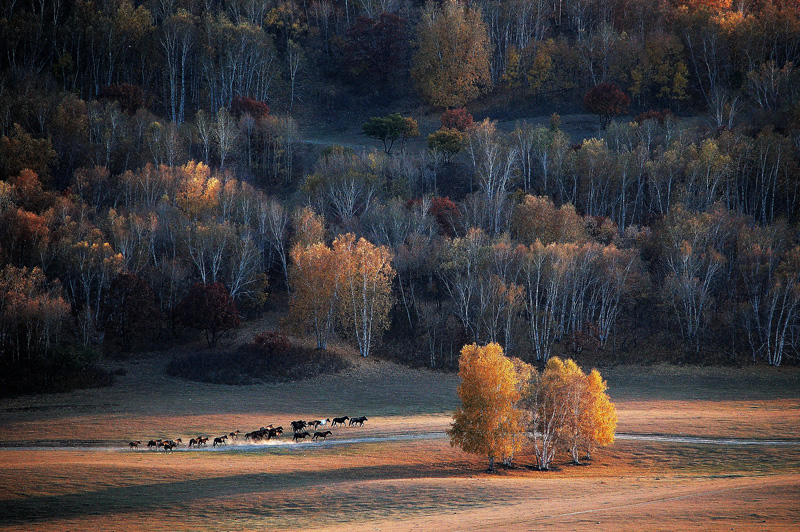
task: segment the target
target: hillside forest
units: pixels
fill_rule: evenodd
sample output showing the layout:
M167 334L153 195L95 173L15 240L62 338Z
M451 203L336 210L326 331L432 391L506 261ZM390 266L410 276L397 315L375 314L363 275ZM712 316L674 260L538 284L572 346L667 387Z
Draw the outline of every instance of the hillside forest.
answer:
M0 6L0 364L4 393L104 383L112 378L96 365L101 358L186 345L229 348L231 333L247 323L260 332L245 347L257 356L290 358L303 342L323 353L331 342L351 344L359 353L435 369L456 370L462 345L496 342L511 356L542 367L552 355L595 363L797 364L800 347L800 41L800 0L10 0ZM573 131L575 119L589 124L589 136ZM260 327L266 314L278 315L278 326Z

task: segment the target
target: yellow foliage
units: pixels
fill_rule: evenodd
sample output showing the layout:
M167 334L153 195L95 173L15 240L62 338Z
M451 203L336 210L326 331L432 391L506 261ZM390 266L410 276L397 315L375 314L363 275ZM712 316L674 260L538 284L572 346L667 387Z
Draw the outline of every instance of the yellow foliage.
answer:
M551 54L554 44L551 39L536 48L531 64L527 74L528 83L531 89L536 93L541 91L551 79L553 68L553 60Z
M462 404L454 414L454 420L448 432L452 446L459 446L464 452L488 455L491 470L495 459L511 456L522 448L523 413L516 404L521 400L520 379L513 362L504 356L502 347L494 342L485 346L467 345L461 351L459 375L461 382L458 388L458 394ZM524 379L531 371L530 366L519 364Z
M520 74L519 70L520 66L520 54L517 48L513 46L508 49L506 61L507 61L505 70L501 79L501 81L511 88L518 88L520 85Z
M558 356L549 359L541 375L533 373L531 379L532 385L529 392L529 400L533 422L534 451L542 469L548 468L558 448L563 445L570 449L573 461L578 462L580 448L585 447L589 457L592 446L599 445L603 446L613 443L617 420L615 407L606 393L607 388L598 371L594 370L587 376L571 358L563 362Z
M417 29L418 37L418 48L413 60L412 76L423 98L433 105L452 108L462 106L490 89L492 84L489 66L489 58L491 46L486 26L479 12L462 5L456 0L446 0L442 6L429 2L423 10L421 21Z
M391 265L392 253L386 246L376 246L363 238L356 241L354 234L348 233L337 238L332 244L337 268L343 277L339 312L340 320L346 333L355 338L362 356L368 356L371 347L375 340L389 325L389 312L394 302L392 287L395 272Z
M293 238L293 244L301 246L309 246L323 241L325 234L324 218L316 213L312 208L307 206L296 212L293 217L293 223L295 231Z
M544 196L526 195L520 205L515 209L512 220L512 228L515 238L526 244L532 244L538 240L544 244L573 242L580 243L589 240L583 220L577 213L573 205L567 203L556 209L551 198Z
M320 241L309 245L298 244L293 247L290 254L293 266L290 275L291 297L289 320L291 325L297 330L303 331L310 329L315 333L318 349L325 349L332 328L341 275L341 270L338 266L332 250Z
M202 162L190 161L178 170L179 178L177 198L177 204L184 213L191 218L196 219L214 211L218 208L223 185L219 178L211 175L210 168Z

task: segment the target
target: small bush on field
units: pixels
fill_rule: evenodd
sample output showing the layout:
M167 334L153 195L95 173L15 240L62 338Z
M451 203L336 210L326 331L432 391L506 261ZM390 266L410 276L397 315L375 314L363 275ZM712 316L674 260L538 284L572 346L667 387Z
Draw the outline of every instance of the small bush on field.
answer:
M333 374L349 367L349 363L334 353L307 348L292 346L289 340L286 336L276 332L264 332L254 336L252 341L232 351L213 353L197 353L173 358L167 366L167 373L171 376L179 377L191 380L218 384L241 385L274 382L285 382L299 380L323 374Z

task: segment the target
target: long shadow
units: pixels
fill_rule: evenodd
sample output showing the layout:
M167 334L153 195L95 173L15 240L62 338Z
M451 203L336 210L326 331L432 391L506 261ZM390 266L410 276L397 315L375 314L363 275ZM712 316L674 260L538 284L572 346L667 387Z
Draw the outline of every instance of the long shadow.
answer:
M239 495L265 494L276 498L276 504L259 506L246 512L251 515L255 513L262 517L288 518L294 512L307 518L307 511L299 508L318 503L328 512L358 506L360 511L375 511L386 513L387 504L398 510L424 511L444 507L458 507L494 504L500 499L514 498L512 493L497 493L486 487L475 486L464 490L459 489L457 495L450 493L449 488L426 488L426 494L397 490L391 492L389 497L376 498L370 493L358 493L346 500L325 489L340 483L369 480L400 480L418 478L450 478L462 475L456 470L431 470L427 468L389 465L377 467L359 467L336 470L334 477L327 476L325 472L261 473L107 488L98 490L61 495L31 497L17 500L0 501L0 526L80 517L175 508L203 499L221 499ZM304 489L297 498L292 501L291 490Z

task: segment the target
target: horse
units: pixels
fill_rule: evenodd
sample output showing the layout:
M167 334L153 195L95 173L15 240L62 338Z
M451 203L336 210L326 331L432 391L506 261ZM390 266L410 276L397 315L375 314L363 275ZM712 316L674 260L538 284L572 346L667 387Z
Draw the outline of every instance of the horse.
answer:
M129 442L129 447L131 450L136 449L138 449L138 446L141 445L142 442L137 440L138 441L133 441Z
M323 426L321 427L327 426L328 423L330 423L330 418L326 418L325 420L314 420L308 423L308 425L313 427L316 430L318 427Z
M338 425L344 425L350 418L347 416L342 416L344 417L339 417L333 418L331 426L334 427Z
M300 421L292 421L290 424L294 432L296 432L300 431L306 427L307 423L302 420L298 420Z
M223 436L214 438L212 446L215 447L218 445L221 445L226 444L226 441L228 437L229 436L225 435Z
M312 438L312 440L316 440L319 438L326 440L328 436L332 434L332 431L328 430L321 432L315 432Z
M237 430L233 432L230 432L228 435L231 439L238 440L238 436L240 432L241 431Z
M204 446L206 445L209 438L208 437L198 436L196 439L196 445L199 446L201 445Z
M157 440L150 440L149 442L148 440L147 448L150 449L154 447L158 448L160 443L160 440L156 441Z
M351 418L349 422L349 426L358 426L363 427L364 422L368 420L369 419L365 416L355 418Z
M309 432L295 432L293 436L293 441L297 441L301 439L304 439L310 436Z
M168 452L172 452L172 451L177 445L177 443L173 442L165 442L162 444L162 448L165 453Z

